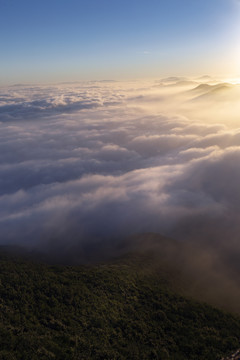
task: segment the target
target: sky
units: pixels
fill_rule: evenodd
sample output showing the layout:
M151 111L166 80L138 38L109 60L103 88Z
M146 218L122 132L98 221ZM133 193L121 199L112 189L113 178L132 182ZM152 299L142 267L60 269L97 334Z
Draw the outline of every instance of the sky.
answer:
M180 0L67 0L30 0L0 0L0 84L48 82L111 79L149 78L172 75L196 75L205 74L234 77L240 75L240 53L238 42L240 31L240 6L238 0Z

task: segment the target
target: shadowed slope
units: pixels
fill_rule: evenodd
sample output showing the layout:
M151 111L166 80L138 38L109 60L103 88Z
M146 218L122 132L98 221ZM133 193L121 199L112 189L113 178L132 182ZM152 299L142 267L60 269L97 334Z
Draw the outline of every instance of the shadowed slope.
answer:
M154 271L142 261L147 252L143 251L141 256L136 254L134 259L132 254L120 260L99 265L83 266L55 266L38 263L24 259L18 254L10 256L5 251L0 260L0 305L2 309L0 320L0 358L5 359L80 359L197 359L218 359L239 347L240 329L240 318L220 311L209 306L186 298L170 290L164 273Z

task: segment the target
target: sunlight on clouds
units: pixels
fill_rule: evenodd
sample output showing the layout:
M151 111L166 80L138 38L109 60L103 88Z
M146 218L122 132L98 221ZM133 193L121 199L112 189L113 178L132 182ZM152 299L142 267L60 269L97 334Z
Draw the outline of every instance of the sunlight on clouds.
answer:
M116 82L90 82L61 84L48 86L15 86L2 88L0 96L0 219L1 242L24 242L30 246L48 244L54 236L61 243L67 238L74 242L99 238L123 237L135 232L155 231L179 238L207 238L211 235L211 241L223 242L225 229L231 227L231 238L235 240L239 231L239 208L238 189L240 178L240 132L239 120L240 106L239 101L240 89L239 85L204 76L200 78L190 79L173 77L148 81ZM205 219L204 227L199 219Z

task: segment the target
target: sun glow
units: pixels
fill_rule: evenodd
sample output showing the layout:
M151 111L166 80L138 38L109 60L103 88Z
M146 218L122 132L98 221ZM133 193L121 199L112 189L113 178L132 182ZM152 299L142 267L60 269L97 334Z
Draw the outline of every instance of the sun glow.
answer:
M229 78L226 79L226 82L236 85L239 85L240 83L240 75L239 77Z

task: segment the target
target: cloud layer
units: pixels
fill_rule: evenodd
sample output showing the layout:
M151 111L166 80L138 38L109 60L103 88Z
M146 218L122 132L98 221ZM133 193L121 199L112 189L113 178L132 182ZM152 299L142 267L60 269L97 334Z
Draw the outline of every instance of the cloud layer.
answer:
M0 223L1 243L22 243L32 246L53 243L65 244L90 239L124 237L132 233L153 231L183 239L217 242L226 248L233 247L238 250L240 194L238 189L240 178L240 131L237 120L239 86L212 82L204 84L197 80L172 78L152 82L88 82L77 84L62 84L51 86L14 86L0 89Z

